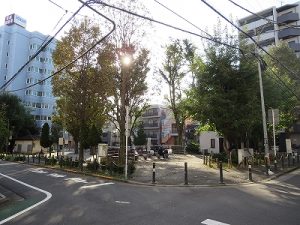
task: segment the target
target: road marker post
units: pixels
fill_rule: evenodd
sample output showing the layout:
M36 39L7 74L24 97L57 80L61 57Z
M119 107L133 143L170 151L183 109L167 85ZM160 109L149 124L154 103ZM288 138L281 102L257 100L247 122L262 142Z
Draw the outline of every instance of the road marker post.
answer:
M223 170L222 161L219 161L220 175L220 182L218 183L223 184L224 184L223 175Z
M184 184L187 185L188 185L188 175L187 166L187 162L185 162L184 165Z
M156 183L155 176L155 162L153 162L153 166L152 177L152 183L155 184Z
M251 164L249 164L248 167L248 177L251 182L253 181L252 176L252 171Z

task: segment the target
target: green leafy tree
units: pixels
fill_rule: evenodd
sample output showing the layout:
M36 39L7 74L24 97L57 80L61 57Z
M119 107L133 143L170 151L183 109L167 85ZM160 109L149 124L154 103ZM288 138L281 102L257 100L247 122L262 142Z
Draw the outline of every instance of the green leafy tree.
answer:
M45 123L42 128L40 142L41 146L45 148L49 148L51 146L50 131L49 124L47 123ZM50 153L51 155L51 152Z
M29 110L25 108L26 107L22 104L20 99L15 95L7 93L6 94L5 92L0 94L0 105L3 110L5 120L12 135L12 139L9 144L9 150L11 153L14 147L14 142L15 138L19 136L32 135L39 134L39 130L36 125L32 115L31 115Z
M50 130L51 136L50 134L51 143L54 144L58 145L59 141L59 139L62 135L61 136L62 132L63 129L61 124L54 121L53 120Z
M194 65L195 52L195 48L189 41L185 40L183 41L175 40L170 44L166 46L166 50L165 52L166 56L162 66L163 68L159 70L159 73L168 86L169 90L168 100L169 106L173 113L176 122L176 126L178 134L178 138L177 140L179 145L182 145L183 141L184 133L185 120L187 119L188 115L185 105L186 106L187 101L186 96L184 93L183 80L191 70L193 75L194 74L192 69ZM189 70L185 69L189 67Z
M99 127L102 127L105 121L109 106L108 102L108 98L112 93L111 76L114 63L110 53L112 47L107 43L98 45L65 70L59 76L55 76L52 81L53 85L53 94L58 97L57 104L57 109L58 113L56 117L73 137L75 142L75 151L77 154L78 142L80 142L79 160L83 160L83 149L88 146L87 141L89 127L95 124ZM53 55L54 64L59 68L63 66L85 52L99 40L102 36L99 26L86 18L81 21L74 23L70 29L62 39L58 41L56 49Z
M265 73L264 71L265 77L265 83L264 83L266 91L265 97L266 101L266 108L275 108L279 109L280 113L280 122L277 129L288 131L288 128L298 119L298 115L296 113L296 106L299 105L300 93L299 89L300 81L300 61L292 50L286 43L282 42L282 43L269 49L269 53L275 57L283 64L295 73L291 73L281 66L280 64L273 60L268 56L264 56L267 66Z
M8 139L9 133L8 124L5 117L4 111L0 110L0 152L3 152L5 147L8 145Z
M111 110L109 114L109 117L119 131L120 135L120 142L119 163L124 165L125 159L125 145L126 141L125 128L126 106L129 110L130 125L128 129L132 130L137 117L141 115L140 109L145 107L146 103L145 94L147 91L147 87L146 78L149 71L148 62L149 64L149 51L140 45L145 31L145 21L128 14L107 9L110 16L116 23L118 29L113 34L110 41L112 48L111 52L114 59L114 71L110 77L113 83L113 88L114 92L111 99ZM119 7L124 8L141 13L145 13L146 10L141 2L136 0L130 1L121 1L115 4ZM131 58L129 63L124 63L124 58Z
M99 143L101 143L101 132L99 132L99 131L95 125L92 125L92 126L89 131L88 140L89 145L90 147L90 151L91 155L94 155L96 152L96 148Z
M189 94L191 102L189 108L191 115L203 124L208 124L216 128L216 130L224 136L224 148L227 150L239 145L242 142L248 142L250 137L255 135L257 124L261 124L261 115L257 69L257 65L255 62L255 58L239 54L236 49L223 45L207 43L205 50L205 60L198 60L196 66L193 68L196 75L196 82L195 86ZM219 25L215 32L216 37L229 45L238 46L237 38L229 35L226 28L222 31Z
M139 123L138 127L137 128L137 133L134 137L134 145L138 145L137 146L141 145L145 145L147 142L147 136L144 131L144 128L143 123Z

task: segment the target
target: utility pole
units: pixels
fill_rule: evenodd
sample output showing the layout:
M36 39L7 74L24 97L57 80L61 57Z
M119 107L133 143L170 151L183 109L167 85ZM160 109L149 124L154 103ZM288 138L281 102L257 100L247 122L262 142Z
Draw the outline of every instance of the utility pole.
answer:
M262 78L261 63L262 63L260 58L258 56L258 64L259 80L260 92L261 100L262 118L263 126L264 144L265 151L266 169L267 174L269 174L269 148L267 131L266 118L265 106L264 102L264 98L263 87Z
M127 181L128 175L127 177L128 163L128 143L129 129L128 131L129 127L129 108L130 107L126 106L126 117L125 132L125 138L126 136L125 145L126 150L125 155L125 178Z

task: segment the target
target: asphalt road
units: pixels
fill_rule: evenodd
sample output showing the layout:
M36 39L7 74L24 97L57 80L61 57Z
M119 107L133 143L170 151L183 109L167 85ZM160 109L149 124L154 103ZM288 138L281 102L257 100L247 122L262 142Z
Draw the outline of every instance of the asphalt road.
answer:
M21 198L17 201L10 201L0 206L0 224L43 225L79 225L83 224L92 225L96 224L109 225L192 225L200 224L219 225L229 224L234 225L300 225L300 219L299 209L300 203L300 169L267 183L218 187L172 187L142 186L122 183L48 169L41 169L24 164L13 164L0 161L0 186L3 185ZM32 205L31 209L5 222L3 217L13 216L16 210L25 210L29 207L28 202Z

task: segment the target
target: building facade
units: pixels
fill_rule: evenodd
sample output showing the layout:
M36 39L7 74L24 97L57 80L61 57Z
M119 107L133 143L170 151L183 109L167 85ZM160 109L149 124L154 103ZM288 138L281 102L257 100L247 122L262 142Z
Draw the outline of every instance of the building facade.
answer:
M176 139L178 135L174 118L172 111L168 108L160 105L151 105L144 113L141 118L142 123L143 122L145 134L146 134L147 138L151 138L151 144L154 145L159 145L163 144L172 145L176 143Z
M289 46L293 49L298 58L300 55L300 27L298 27L300 24L299 20L300 6L300 1L293 4L288 4L277 8L273 7L266 9L260 12L256 13L258 15L251 15L247 17L243 18L238 21L240 27L259 43L263 47L266 49L273 44L277 45L280 40L287 42ZM251 44L252 40L244 34L240 34L241 38L246 40L246 44Z
M53 41L36 57L23 69L19 73L14 80L2 89L4 90L16 94L30 111L37 123L37 125L41 127L46 122L51 124L52 115L55 109L55 99L52 94L52 88L50 79L27 89L22 89L36 83L49 76L54 73L54 67L52 59L52 54L56 45L55 41ZM5 24L0 27L0 86L4 85L34 54L49 37L38 32L30 32L26 30L26 20L15 14L5 17Z

